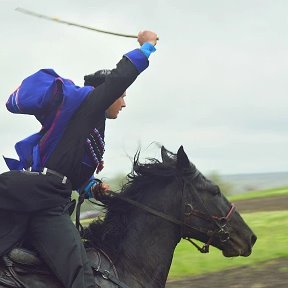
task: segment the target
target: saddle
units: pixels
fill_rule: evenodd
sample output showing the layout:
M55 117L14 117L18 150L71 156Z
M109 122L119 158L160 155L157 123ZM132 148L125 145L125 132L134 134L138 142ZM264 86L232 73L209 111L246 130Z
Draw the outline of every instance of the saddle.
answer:
M0 271L0 285L3 285L8 288L29 288L22 280L23 276L31 274L40 274L43 276L47 276L50 280L53 276L55 279L55 285L62 287L48 267L35 252L24 248L13 248L6 256L2 257L0 267L4 267ZM119 280L116 268L115 267L111 260L105 252L99 249L91 248L86 249L87 255L94 273L95 279L95 287L112 288L130 288Z

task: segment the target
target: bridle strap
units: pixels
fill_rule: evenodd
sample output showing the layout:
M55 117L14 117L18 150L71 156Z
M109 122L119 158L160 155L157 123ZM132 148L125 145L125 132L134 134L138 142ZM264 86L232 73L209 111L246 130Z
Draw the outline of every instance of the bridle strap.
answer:
M230 208L226 216L222 217L214 216L207 215L199 211L196 211L192 208L188 214L201 218L217 226L219 230L216 229L212 231L210 230L205 230L198 227L195 227L187 223L184 217L183 221L180 220L164 213L156 210L150 207L140 203L134 200L118 195L120 194L110 191L107 194L111 197L116 198L122 201L124 201L134 206L151 214L161 218L167 221L180 226L181 228L181 238L185 239L195 246L201 253L209 253L209 246L212 242L214 238L217 234L226 233L223 229L228 221L232 216L236 209L234 204L232 203ZM203 233L209 237L208 241L201 247L190 238L188 237L183 237L183 228L188 228L194 230L198 232ZM229 232L227 237L220 241L224 242L229 239ZM221 226L218 222L225 220L225 224ZM204 204L203 207L207 212L207 210ZM184 212L184 216L189 216ZM90 201L95 204L97 203ZM192 207L191 204L187 204L189 205Z
M234 203L231 203L231 207L226 216L224 217L212 216L212 218L218 221L223 221L223 220L227 221L231 218L234 213L236 209L236 207Z
M119 195L120 194L110 191L109 190L109 194L116 198L126 202L151 214L159 217L172 223L192 229L203 233L207 232L202 229L194 227L183 221L177 219L164 213L154 209L150 207L133 200Z
M204 243L202 247L201 247L195 242L190 238L186 237L187 238L183 238L183 239L188 241L189 242L195 247L197 248L199 252L204 253L209 253L209 247L213 239L211 236L208 241L206 242L208 243Z
M183 215L187 216L191 216L192 215L198 217L216 225L219 229L220 230L215 230L211 233L207 234L208 238L209 237L207 242L202 245L204 246L201 247L189 237L185 237L184 239L188 241L192 244L202 253L209 253L209 247L213 241L216 236L218 236L219 237L221 242L225 242L230 239L230 234L225 229L227 223L234 213L236 209L235 205L232 203L230 208L226 216L222 217L220 217L212 215L213 216L207 215L199 211L191 208L190 212ZM202 206L204 207L206 211L206 209L205 205ZM186 219L188 218L184 218L184 222Z
M192 215L207 221L210 222L214 223L221 222L225 223L229 221L229 220L232 216L236 209L236 207L234 203L231 203L231 206L226 216L222 217L219 217L214 215L210 216L203 213L197 210L195 210L191 209L188 213L185 213L185 216L189 216ZM187 203L186 205L188 205Z

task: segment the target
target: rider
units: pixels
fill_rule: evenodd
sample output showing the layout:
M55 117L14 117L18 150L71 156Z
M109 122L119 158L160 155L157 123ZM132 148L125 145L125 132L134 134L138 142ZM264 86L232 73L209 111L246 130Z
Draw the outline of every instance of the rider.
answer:
M42 125L42 130L19 142L15 146L20 161L12 159L4 158L11 171L0 174L0 256L6 253L18 243L27 231L34 247L63 285L68 288L94 287L94 277L78 232L70 218L69 213L71 206L70 198L72 190L84 190L88 197L97 196L97 192L102 192L108 187L93 179L93 174L103 168L104 138L105 120L117 118L119 111L126 106L124 99L126 89L135 81L138 75L148 67L150 54L155 51L155 46L157 42L157 35L149 30L138 33L138 41L141 47L125 54L114 70L98 70L95 74L84 76L85 86L81 88L77 86L71 81L63 78L50 69L43 69L25 79L20 86L10 97L6 105L9 111L16 113L23 113L35 115ZM4 219L1 214L6 215Z

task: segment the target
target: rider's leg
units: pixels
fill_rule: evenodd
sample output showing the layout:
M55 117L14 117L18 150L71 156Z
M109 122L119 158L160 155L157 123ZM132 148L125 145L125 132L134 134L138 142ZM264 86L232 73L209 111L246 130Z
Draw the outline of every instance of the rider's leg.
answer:
M33 240L35 248L57 277L66 288L95 288L95 283L93 273L88 261L85 250L81 241L79 233L70 218L68 210L69 205L70 204L39 212L33 216L29 228L29 232Z
M0 210L0 255L3 255L7 253L23 239L27 228L29 219L29 215L25 213L17 213L13 211Z

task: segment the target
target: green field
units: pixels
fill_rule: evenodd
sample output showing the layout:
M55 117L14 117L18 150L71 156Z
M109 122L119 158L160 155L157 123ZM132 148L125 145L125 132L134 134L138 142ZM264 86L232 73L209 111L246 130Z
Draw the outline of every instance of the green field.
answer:
M257 191L251 191L235 195L228 197L230 201L235 201L248 199L263 198L267 197L271 197L288 196L288 187L281 187L279 188L273 189L269 189Z
M245 220L255 233L258 238L252 253L249 257L225 258L219 250L212 248L209 254L202 254L195 249L189 242L182 240L176 248L169 276L170 279L179 278L205 273L223 270L236 267L240 265L253 265L264 261L281 257L288 257L288 243L287 239L288 223L288 211L278 211L276 212L263 212L246 214L242 215Z

